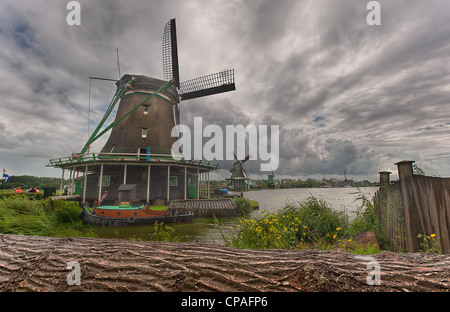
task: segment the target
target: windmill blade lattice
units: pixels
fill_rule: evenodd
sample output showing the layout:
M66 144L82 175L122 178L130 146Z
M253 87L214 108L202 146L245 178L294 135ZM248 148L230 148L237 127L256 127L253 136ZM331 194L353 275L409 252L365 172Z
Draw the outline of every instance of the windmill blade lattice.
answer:
M180 92L181 100L186 100L206 96L235 90L234 70L227 70L221 72L212 74L194 79L183 82L180 85Z
M163 60L163 68L164 80L168 81L174 79L175 81L175 87L178 88L180 87L179 69L178 60L177 41L176 30L176 26L175 19L171 19L164 27L163 40L162 48Z

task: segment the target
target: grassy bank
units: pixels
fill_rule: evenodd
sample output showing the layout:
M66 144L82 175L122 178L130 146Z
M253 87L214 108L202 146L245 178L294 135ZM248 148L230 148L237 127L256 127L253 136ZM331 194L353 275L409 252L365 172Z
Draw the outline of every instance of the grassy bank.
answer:
M0 198L0 233L33 236L64 237L100 237L97 233L98 229L82 224L82 220L78 217L81 211L78 202L74 202L57 200L43 199L41 194L18 194L3 191ZM158 223L153 226L154 231L148 235L152 240L159 241L179 241L178 237L174 235L174 229L162 223ZM152 206L151 210L166 210L167 206ZM130 240L140 240L130 236Z
M21 196L15 196L5 197L0 200L0 233L9 234L60 237L75 237L80 236L93 237L97 236L90 227L84 226L78 216L81 210L77 202L56 201L40 199L36 199L31 196Z
M243 217L239 224L235 227L230 227L226 233L221 233L227 246L237 248L260 249L325 249L342 248L348 251L358 253L375 253L379 251L373 246L358 246L351 237L359 232L372 230L376 233L381 249L386 248L385 240L381 232L381 226L375 215L375 209L370 202L363 200L363 205L357 212L356 218L351 223L345 211L336 211L329 207L325 202L312 197L302 203L289 203L283 208L271 213L264 211L254 218Z

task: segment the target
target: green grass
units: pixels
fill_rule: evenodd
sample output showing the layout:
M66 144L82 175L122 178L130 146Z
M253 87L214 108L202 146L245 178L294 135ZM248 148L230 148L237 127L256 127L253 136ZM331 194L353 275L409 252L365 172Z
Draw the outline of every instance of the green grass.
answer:
M157 211L163 211L168 210L168 207L166 206L157 206L153 205L148 207L150 210Z
M10 198L0 200L0 233L22 235L61 237L73 237L82 236L97 237L90 227L84 226L78 216L81 210L77 202L72 202L45 200L34 200L27 197L8 197Z

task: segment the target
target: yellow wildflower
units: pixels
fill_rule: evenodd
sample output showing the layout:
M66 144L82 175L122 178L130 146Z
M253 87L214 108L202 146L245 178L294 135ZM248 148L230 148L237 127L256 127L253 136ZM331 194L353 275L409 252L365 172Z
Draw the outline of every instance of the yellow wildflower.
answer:
M353 239L349 239L348 242L351 242L352 240Z
M429 235L433 238L437 235L435 234L434 234Z
M336 231L340 231L341 229L342 228L338 227L337 226Z
M335 233L333 236L333 239L336 239L337 237L337 235Z

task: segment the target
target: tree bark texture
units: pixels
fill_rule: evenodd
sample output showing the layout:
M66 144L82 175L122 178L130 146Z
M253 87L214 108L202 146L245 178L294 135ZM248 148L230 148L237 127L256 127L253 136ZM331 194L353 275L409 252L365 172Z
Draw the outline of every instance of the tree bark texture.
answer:
M189 291L247 291L251 292L260 291L358 291L367 292L390 291L450 291L450 255L439 255L420 253L401 253L385 252L369 256L353 255L341 250L322 251L318 250L249 250L235 249L212 244L133 241L113 239L79 238L56 238L8 235L0 234L0 291L161 291L166 292ZM66 265L73 261L78 262L81 274L80 285L69 285L67 278L74 269ZM369 263L379 264L379 277L380 285L369 285L368 276L375 271Z

